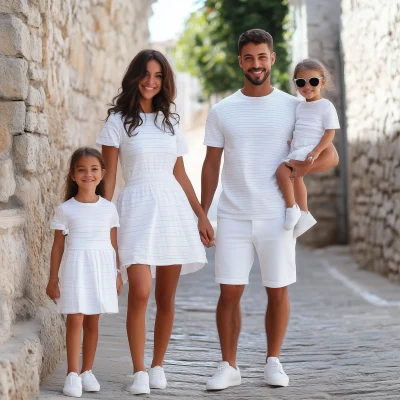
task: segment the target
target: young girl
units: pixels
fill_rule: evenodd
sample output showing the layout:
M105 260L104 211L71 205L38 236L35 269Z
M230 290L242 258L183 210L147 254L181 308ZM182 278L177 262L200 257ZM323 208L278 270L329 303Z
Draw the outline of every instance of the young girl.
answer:
M304 164L311 169L313 163L319 156L321 152L327 148L334 138L335 130L340 128L337 112L332 103L321 96L321 90L330 85L330 76L323 64L317 60L305 59L295 67L293 80L299 92L306 100L297 105L295 128L290 146L290 153L277 170L277 180L286 204L286 213L285 230L293 230L296 238L312 227L317 222L308 211L307 202L307 191L302 177L295 178L293 184L291 178L292 169Z
M105 172L104 162L100 153L95 149L85 147L75 151L71 157L69 172L66 178L64 203L57 207L50 227L55 230L54 241L51 254L50 276L46 291L47 295L56 303L59 313L67 314L66 327L66 339L68 370L63 390L64 395L81 398L82 390L92 392L100 390L100 385L91 371L98 341L98 329L99 315L103 313L118 313L118 296L121 292L123 283L116 265L118 258L116 229L119 225L118 215L114 204L104 199L104 190L103 179ZM81 371L79 375L79 360L82 326L83 328L83 357Z
M174 317L175 293L180 275L198 271L207 261L203 244L208 247L213 245L214 237L213 229L196 197L194 190L186 174L182 157L187 151L187 146L179 125L179 116L171 111L176 91L173 73L168 61L160 52L153 50L142 50L132 61L123 79L120 93L116 96L108 113L107 122L98 137L97 144L101 145L107 171L105 179L106 198L111 199L115 189L117 162L120 159L126 185L119 195L117 206L121 220L121 226L117 234L122 276L129 281L129 290L127 320L127 331L134 371L133 383L130 389L132 394L150 393L150 388L163 389L168 385L162 366L172 330ZM155 295L157 310L154 332L154 352L150 371L146 372L144 361L145 337L145 314L152 283L152 275L156 277ZM198 216L198 228L193 213Z

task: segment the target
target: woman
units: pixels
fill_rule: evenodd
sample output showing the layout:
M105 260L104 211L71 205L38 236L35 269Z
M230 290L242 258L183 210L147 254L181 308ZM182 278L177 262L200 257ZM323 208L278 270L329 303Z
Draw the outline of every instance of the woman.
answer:
M117 162L120 158L126 184L119 197L117 204L121 226L118 231L118 243L121 273L129 282L129 290L127 320L127 330L134 371L133 383L130 389L132 394L150 393L150 388L164 389L167 384L162 364L173 327L175 294L180 274L185 274L197 271L207 262L203 244L210 248L214 243L214 233L212 227L198 201L189 179L186 174L182 157L187 151L187 146L179 126L179 116L171 110L176 91L173 73L168 61L160 52L153 50L142 50L132 61L123 79L121 91L114 99L108 114L107 121L96 142L101 145L106 169L104 181L106 199L111 200L115 187ZM148 374L144 364L145 330L145 314L152 283L152 275L156 277L155 294L157 309L154 332L154 352L151 367ZM198 230L194 217L193 212L198 216Z

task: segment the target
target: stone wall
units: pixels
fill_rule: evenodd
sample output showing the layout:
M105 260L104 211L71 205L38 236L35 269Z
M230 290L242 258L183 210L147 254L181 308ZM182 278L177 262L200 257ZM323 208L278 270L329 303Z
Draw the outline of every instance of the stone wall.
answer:
M340 17L341 13L340 0L290 0L290 22L292 71L297 63L305 58L314 58L323 62L331 73L333 78L334 86L333 90L327 92L322 95L332 101L338 112L342 129L337 131L334 143L338 151L340 159L340 166L321 174L310 175L306 180L310 210L319 223L299 239L301 243L312 246L323 246L336 243L345 243L347 239L347 209L346 176L346 137L342 98L342 73L340 51Z
M363 267L375 270L396 281L400 281L400 61L400 0L393 0L382 2L371 0L342 0L342 19L343 28L342 37L344 52L344 64L346 91L349 157L350 207L350 236L353 252L359 264Z
M116 93L128 63L139 50L147 46L151 0L0 0L0 276L0 399L31 399L37 391L40 377L46 375L58 362L64 350L64 321L55 311L45 294L49 270L49 259L53 236L49 224L55 207L62 200L62 188L68 160L73 150L82 145L92 145L106 115L106 105Z

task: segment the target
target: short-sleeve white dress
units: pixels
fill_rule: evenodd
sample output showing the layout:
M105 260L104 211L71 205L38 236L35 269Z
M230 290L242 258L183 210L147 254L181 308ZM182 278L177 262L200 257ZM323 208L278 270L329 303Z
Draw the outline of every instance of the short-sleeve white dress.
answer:
M60 297L57 301L58 312L65 314L72 314L81 313L87 315L106 313L118 313L118 299L116 287L116 255L110 239L110 229L119 226L118 214L114 204L99 196L99 200L95 203L82 203L72 198L57 207L51 225L51 229L61 230L66 237L66 244L59 274Z
M338 116L335 107L329 100L323 98L312 102L303 101L296 107L296 117L295 128L289 154L282 162L288 162L291 160L305 161L306 157L319 143L322 137L327 129L339 129L340 127Z
M121 223L118 233L118 247L122 280L127 281L127 268L134 264L147 264L151 266L152 277L155 276L156 266L182 264L181 275L194 272L202 268L207 261L204 247L201 242L194 214L185 193L173 174L173 170L178 156L183 156L188 150L184 137L178 125L174 125L174 134L161 124L164 116L151 113L141 114L144 123L135 129L132 136L128 136L124 126L122 116L118 114L111 114L97 138L97 144L119 148L119 156L123 172L125 184L116 203Z

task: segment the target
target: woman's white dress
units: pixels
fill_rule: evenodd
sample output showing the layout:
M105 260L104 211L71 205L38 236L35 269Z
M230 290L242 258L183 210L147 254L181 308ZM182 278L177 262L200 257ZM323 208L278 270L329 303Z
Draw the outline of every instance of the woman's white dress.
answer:
M61 230L66 237L66 243L59 275L60 297L57 301L57 308L60 313L67 314L83 313L87 315L118 312L118 300L116 286L116 255L111 243L110 234L111 228L119 226L118 214L114 204L99 196L99 200L95 203L81 203L72 198L57 207L51 225L51 229Z
M340 127L337 113L335 107L329 100L323 98L312 102L303 101L296 107L296 117L295 128L289 154L282 162L288 162L291 160L305 161L306 157L319 143L322 137L327 129L339 129Z
M96 144L119 148L119 157L124 175L125 185L118 198L117 204L121 225L118 231L118 249L123 280L127 280L126 268L134 264L149 264L154 278L156 266L182 264L181 274L187 274L201 269L207 261L204 247L201 242L196 220L186 195L173 174L173 170L178 157L187 153L187 145L178 125L174 126L174 134L161 128L163 116L158 117L155 125L155 114L141 114L143 125L137 127L130 138L127 134L120 114L112 114L98 136Z

